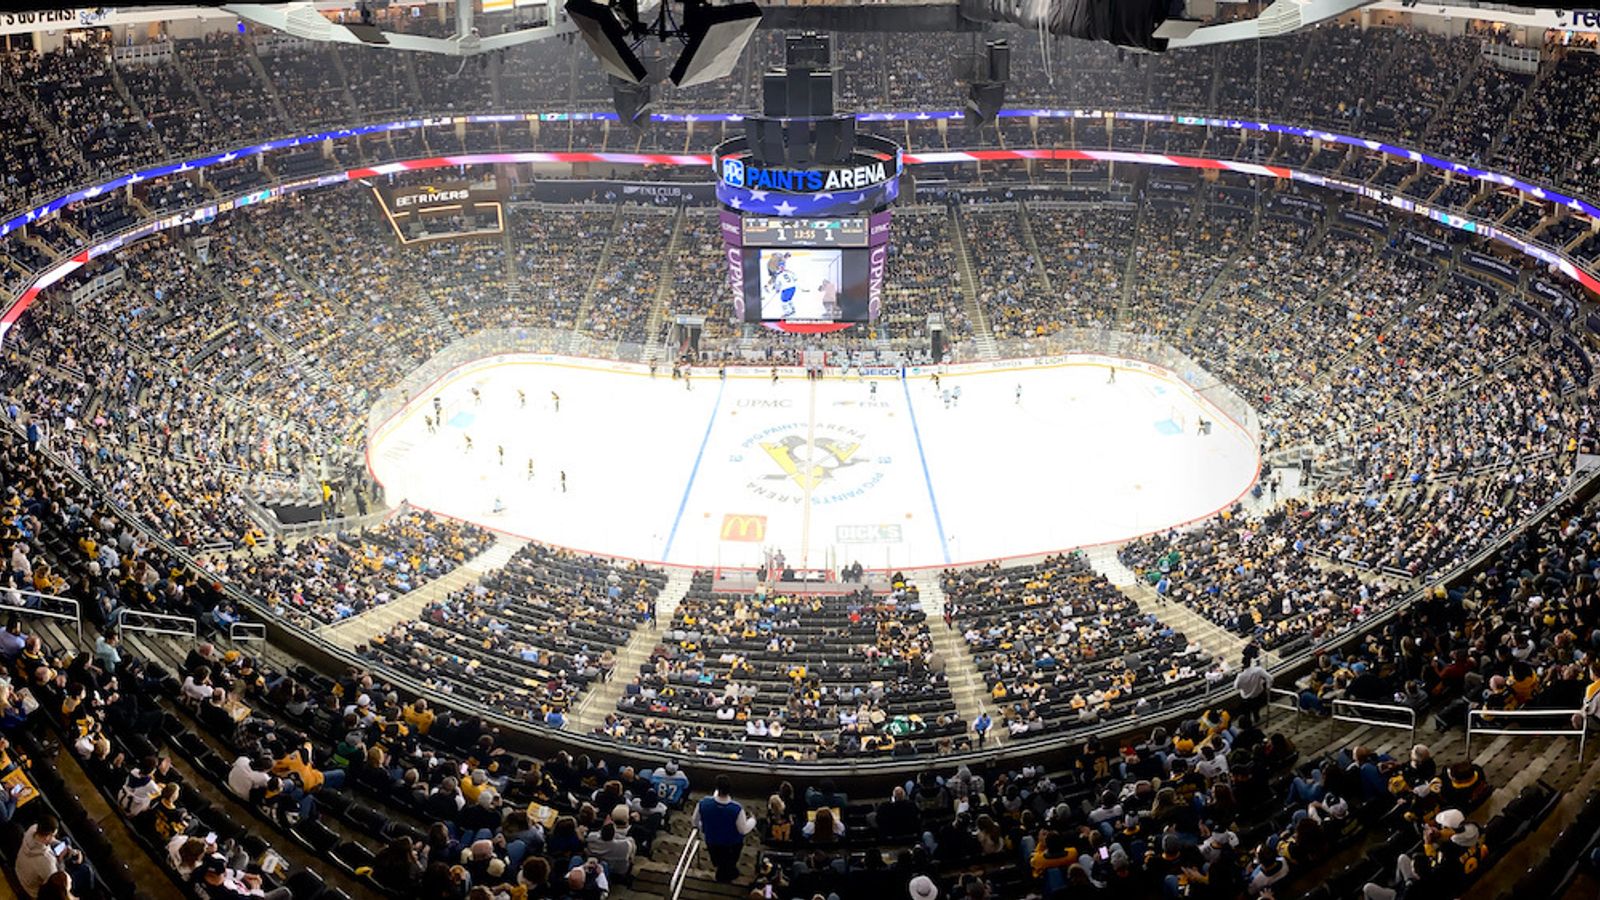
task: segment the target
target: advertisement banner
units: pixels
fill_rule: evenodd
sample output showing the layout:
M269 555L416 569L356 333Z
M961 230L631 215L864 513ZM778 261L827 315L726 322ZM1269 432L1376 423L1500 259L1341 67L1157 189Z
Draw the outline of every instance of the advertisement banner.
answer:
M1529 291L1555 304L1571 303L1572 299L1571 295L1566 291L1541 279L1534 279L1529 282Z
M475 198L470 184L465 181L433 182L426 185L404 185L400 186L380 185L379 190L389 211L397 216L414 213L427 214L442 207L456 210L472 203Z
M1425 250L1430 255L1441 258L1448 258L1452 255L1450 246L1447 242L1409 230L1404 230L1403 235L1406 246L1414 248L1419 247Z
M666 206L690 205L695 206L710 206L716 203L715 185L711 183L673 182L633 182L593 179L578 180L538 180L532 185L532 196L535 201L550 203L608 203L625 202Z
M1386 231L1388 227L1388 221L1381 217L1353 210L1345 209L1340 211L1339 217L1340 221L1363 228L1376 231Z
M1510 282L1516 282L1520 276L1517 268L1497 258L1473 251L1463 251L1462 258L1463 262L1468 266L1499 277Z
M1278 194L1273 198L1272 207L1277 210L1296 211L1305 211L1320 215L1326 211L1323 204L1311 199L1289 194Z

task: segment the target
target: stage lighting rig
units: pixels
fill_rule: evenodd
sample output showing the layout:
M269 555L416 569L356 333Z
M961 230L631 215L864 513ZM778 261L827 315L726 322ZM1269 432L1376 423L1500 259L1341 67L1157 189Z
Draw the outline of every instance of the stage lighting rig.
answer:
M565 11L608 75L636 85L650 82L653 73L640 57L639 48L651 37L662 43L675 42L683 45L667 77L675 86L684 87L707 83L731 75L761 19L760 8L750 1L713 6L708 0L661 0L653 9L638 0L566 0Z

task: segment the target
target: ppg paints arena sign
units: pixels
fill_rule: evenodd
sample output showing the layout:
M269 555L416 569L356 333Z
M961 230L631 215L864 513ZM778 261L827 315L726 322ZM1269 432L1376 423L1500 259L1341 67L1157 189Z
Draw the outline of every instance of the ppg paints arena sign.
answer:
M884 161L877 161L848 168L835 168L823 170L796 170L758 167L730 157L722 162L722 181L734 187L798 193L863 189L886 181L889 176L889 167Z
M718 201L726 208L744 214L794 218L858 215L886 207L898 197L899 177L903 170L901 148L892 141L877 135L857 134L855 149L844 165L794 168L760 166L753 160L746 138L737 137L719 144L713 155Z

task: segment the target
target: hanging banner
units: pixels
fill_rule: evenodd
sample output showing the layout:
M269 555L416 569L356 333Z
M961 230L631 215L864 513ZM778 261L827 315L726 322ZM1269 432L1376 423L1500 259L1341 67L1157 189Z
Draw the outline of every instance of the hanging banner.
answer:
M588 180L539 180L533 183L532 196L534 200L547 203L613 203L620 202L667 206L690 205L695 206L716 204L716 186L710 183L634 182L592 179Z

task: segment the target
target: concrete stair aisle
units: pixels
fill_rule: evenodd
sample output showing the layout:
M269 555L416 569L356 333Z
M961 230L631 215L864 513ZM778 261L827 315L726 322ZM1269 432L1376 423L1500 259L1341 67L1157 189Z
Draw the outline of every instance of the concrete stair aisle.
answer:
M247 52L244 53L248 66L258 79L271 103L273 111L282 126L292 128L299 126L289 114L273 80L260 59L260 52L253 41L247 34L245 38Z
M620 226L624 205L618 204L614 212L600 256L590 277L575 317L574 331L581 333L588 333L587 325L604 274L611 271L610 262L615 244L614 238Z
M948 600L942 589L939 573L921 569L909 579L918 589L922 606L928 617L928 627L935 651L944 662L944 670L957 711L970 730L971 724L981 713L988 712L989 692L970 651L957 626L946 628L943 618ZM998 722L989 732L985 746L1005 744L1007 737L1005 729L998 727Z
M1230 667L1237 668L1246 642L1243 637L1225 630L1179 603L1160 601L1155 591L1117 558L1117 546L1099 546L1085 552L1092 569L1104 576L1121 591L1135 601L1142 613L1152 615L1181 632L1211 655L1220 657L1227 661ZM1263 653L1263 661L1269 665L1273 662L1270 654Z
M1121 280L1121 288L1117 304L1115 316L1116 327L1125 327L1129 319L1135 281L1138 271L1136 267L1138 246L1146 203L1141 201L1135 205L1135 217Z
M998 357L997 345L980 301L980 288L971 254L964 235L964 227L957 207L951 206L949 213L949 227L958 267L967 315L973 330L973 341L979 359L994 359Z
M426 605L472 585L489 572L501 567L526 544L526 540L500 535L496 543L487 550L448 573L397 599L344 620L318 629L320 635L340 645L352 648L365 643L374 635L387 631L397 623L414 619Z
M634 865L634 883L630 886L613 885L610 897L614 900L658 900L672 896L671 881L674 869L682 856L690 833L694 800L681 811L674 814L667 830L657 835L650 858L636 858ZM697 852L678 896L684 900L740 900L748 896L748 883L754 872L756 858L759 848L753 838L747 844L740 866L742 876L739 882L732 884L717 883L708 857L702 852ZM763 806L751 798L739 797L740 802L748 809L759 811Z
M661 634L661 623L671 621L676 609L688 591L692 580L692 571L684 568L670 569L667 582L656 602L657 621L636 628L628 641L617 653L612 677L586 693L574 709L570 728L579 733L589 733L604 723L606 716L613 712L626 686L649 658Z
M1041 251L1031 224L1031 218L1026 202L1019 202L1017 214L1021 229L1024 236L1027 248L1032 254L1036 266L1038 279L1046 293L1047 297L1054 298L1058 296L1055 292L1047 267L1044 262L1046 258Z
M676 283L674 277L680 260L683 232L687 217L686 208L680 208L673 217L671 234L660 273L659 285L652 303L644 334L644 340L653 363L656 358L655 353L662 341L662 323L668 313L667 306L675 291Z

